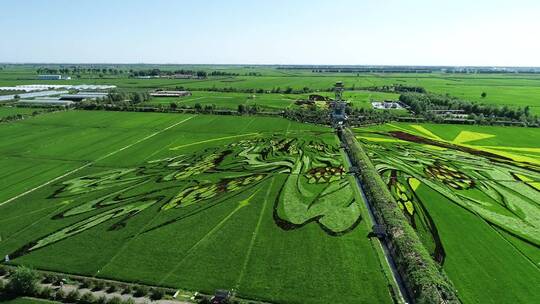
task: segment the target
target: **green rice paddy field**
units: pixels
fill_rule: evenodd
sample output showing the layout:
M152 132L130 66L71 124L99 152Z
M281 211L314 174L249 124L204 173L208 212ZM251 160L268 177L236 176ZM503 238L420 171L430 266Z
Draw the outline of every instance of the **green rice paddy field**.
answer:
M377 241L366 238L371 226L364 203L347 171L337 139L331 129L274 118L182 115L178 114L67 111L40 115L31 119L0 125L0 182L0 256L10 254L12 264L22 264L37 268L211 293L216 288L235 289L242 297L289 303L313 303L392 302L389 286L393 284Z
M366 128L356 129L356 134L403 211L436 261L441 265L457 288L460 299L465 303L532 303L537 301L540 290L540 134L539 129L448 125L415 125L395 123Z
M214 105L218 108L223 109L231 109L236 110L239 105L258 105L264 108L275 110L283 109L294 106L294 101L305 96L293 94L289 95L279 94L257 94L235 93L205 92L199 91L193 91L192 96L182 97L155 97L148 101L148 104L155 105L168 105L173 102L182 107L183 105L192 107L198 104L203 106L208 105Z
M317 90L323 90L330 89L336 81L343 81L347 87L359 88L364 87L396 84L420 86L431 92L450 95L485 104L507 105L512 108L530 106L532 114L540 114L540 76L535 74L444 74L440 73L426 74L362 74L358 75L329 73L313 73L309 71L279 70L272 67L261 67L242 71L259 72L263 76L243 76L211 77L203 80L193 79L137 79L122 77L86 78L69 80L55 81L54 84L113 84L125 89L147 89L184 87L194 90L206 88L226 88L230 87L242 89L250 88L271 90L278 87L282 89L289 87L300 89L306 87ZM35 70L22 68L8 68L0 72L0 86L7 86L25 84L50 83L50 81L44 81L36 80ZM238 72L238 67L223 67L218 70ZM484 98L480 97L483 91L488 95ZM279 106L289 104L278 102Z
M366 238L372 226L365 205L343 158L339 143L331 128L265 117L108 112L74 110L43 114L20 121L0 124L0 257L9 254L12 264L22 264L41 269L212 293L215 288L234 289L243 297L281 303L391 303L393 283L378 241ZM395 123L355 129L358 138L425 246L452 280L463 303L537 303L540 290L540 129L503 127ZM256 104L269 111L295 107L294 101L309 94L258 94L205 92L209 88L263 89L308 87L325 96L336 80L358 89L344 94L355 108L369 108L372 100L398 99L398 94L364 91L357 88L397 84L421 86L431 92L446 94L481 103L519 107L530 106L532 114L540 114L540 75L392 74L338 74L259 67L252 70L263 76L211 77L205 80L181 79L137 79L114 77L74 79L53 84L113 84L126 91L144 91L182 87L193 90L193 96L181 98L152 98L150 105L214 105L235 110L239 104ZM35 80L35 70L28 68L6 68L0 72L0 86L52 83ZM0 117L16 114L30 114L34 109L0 107ZM211 68L244 73L244 68L225 66Z
M240 104L245 105L257 105L263 108L273 110L278 110L293 107L299 107L294 102L299 99L308 99L309 94L255 94L194 91L191 96L185 97L154 97L147 103L153 105L164 105L168 106L173 102L180 106L184 105L194 107L197 103L203 106L212 104L221 109L231 109L236 110ZM348 91L344 93L344 97L354 108L372 108L371 101L395 100L399 100L399 94L364 91ZM333 98L333 93L321 92L320 94L324 96L328 96Z

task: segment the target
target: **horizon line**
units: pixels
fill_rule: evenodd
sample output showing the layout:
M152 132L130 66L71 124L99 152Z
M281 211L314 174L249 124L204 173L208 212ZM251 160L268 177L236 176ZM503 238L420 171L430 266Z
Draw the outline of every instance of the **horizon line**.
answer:
M540 66L522 66L500 65L428 65L422 64L418 65L410 64L304 64L306 63L299 64L289 63L285 64L277 63L182 63L135 62L122 63L118 62L37 62L0 62L0 65L10 64L11 65L28 65L32 64L37 65L37 64L50 65L74 65L78 64L85 65L104 65L108 64L113 65L171 65L214 66L266 66L270 67L275 66L304 66L309 67L309 66L332 67L413 67L436 68L445 68L449 67L456 68L456 67L463 68L540 68Z

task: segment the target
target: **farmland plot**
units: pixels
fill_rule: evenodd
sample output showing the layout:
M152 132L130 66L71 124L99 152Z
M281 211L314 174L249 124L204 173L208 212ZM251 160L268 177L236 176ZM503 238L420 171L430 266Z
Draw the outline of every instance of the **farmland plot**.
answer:
M356 130L356 134L367 150L377 169L401 208L436 261L441 264L457 288L459 297L466 303L533 302L538 295L540 283L540 206L540 148L537 140L540 136L537 129L427 125L388 124L388 125Z
M28 149L21 157L49 158L62 153L71 161L79 161L83 168L0 207L0 255L9 254L14 264L23 264L43 269L210 292L217 288L236 289L241 296L278 302L309 303L391 302L389 287L392 283L384 271L376 243L366 237L371 226L362 200L349 175L336 139L330 129L272 118L202 116L167 114L87 112L69 112L16 125L28 131L45 128L51 134L41 140L29 135L33 142L12 138L20 146L28 145ZM104 138L93 137L96 129L104 131ZM1 148L15 153L8 144ZM62 143L62 137L74 144ZM91 139L86 148L85 136Z

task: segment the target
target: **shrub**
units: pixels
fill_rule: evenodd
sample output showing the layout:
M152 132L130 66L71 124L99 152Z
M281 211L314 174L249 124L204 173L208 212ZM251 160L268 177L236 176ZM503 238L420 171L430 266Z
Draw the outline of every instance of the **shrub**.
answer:
M60 286L63 279L61 276L53 274L45 274L42 279L42 283L49 284L51 284L55 286Z
M5 285L3 280L0 280L0 293L5 289Z
M116 296L112 298L107 301L107 304L122 304L122 299L120 297Z
M53 278L52 284L56 286L60 286L62 281L65 280L60 276L53 276L52 280Z
M151 299L152 300L157 301L155 300L159 300L163 298L165 293L164 292L163 290L159 289L153 289L150 297Z
M38 284L39 280L39 276L36 272L29 268L22 266L17 268L13 274L9 278L7 286L7 291L15 295L34 295L37 291Z
M92 289L94 291L99 291L104 289L105 288L105 284L101 281L96 281Z
M62 301L65 297L66 296L64 291L62 290L64 289L59 289L55 294L54 298L58 301Z
M93 288L93 284L92 280L87 279L83 279L80 283L80 288L92 289Z
M199 299L197 303L200 304L211 304L211 302L210 298L205 296L201 296L201 298Z
M41 298L48 299L52 299L54 295L53 289L47 286L42 288L41 289L38 294L39 297Z
M70 303L74 303L79 301L78 300L80 299L80 293L77 289L73 289L75 290L70 291L65 298L66 301Z
M137 297L142 297L147 295L148 293L148 288L144 286L137 286L135 290L134 296Z
M0 276L3 276L8 274L8 272L6 268L4 266L0 265Z
M103 295L101 296L97 299L95 303L98 304L106 304L107 302L107 298Z
M117 291L117 286L113 284L109 286L107 290L107 293L113 293Z
M83 304L92 304L96 302L96 298L93 294L92 292L85 292L81 297L79 302Z
M129 286L127 286L123 289L122 294L130 294L132 293L132 289L131 286L127 285Z
M123 304L135 304L135 300L134 302L133 298L130 297L123 301Z
M55 276L51 274L45 274L43 277L42 283L49 284L55 282Z

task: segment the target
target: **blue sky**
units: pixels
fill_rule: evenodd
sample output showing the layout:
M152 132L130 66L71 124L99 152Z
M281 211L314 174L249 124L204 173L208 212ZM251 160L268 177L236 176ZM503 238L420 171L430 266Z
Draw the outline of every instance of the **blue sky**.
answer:
M229 0L225 1L209 0L154 0L150 1L130 0L1 0L0 5L0 62L184 63L273 64L342 64L540 66L540 0L491 1L477 0L430 1L426 0L326 0Z

